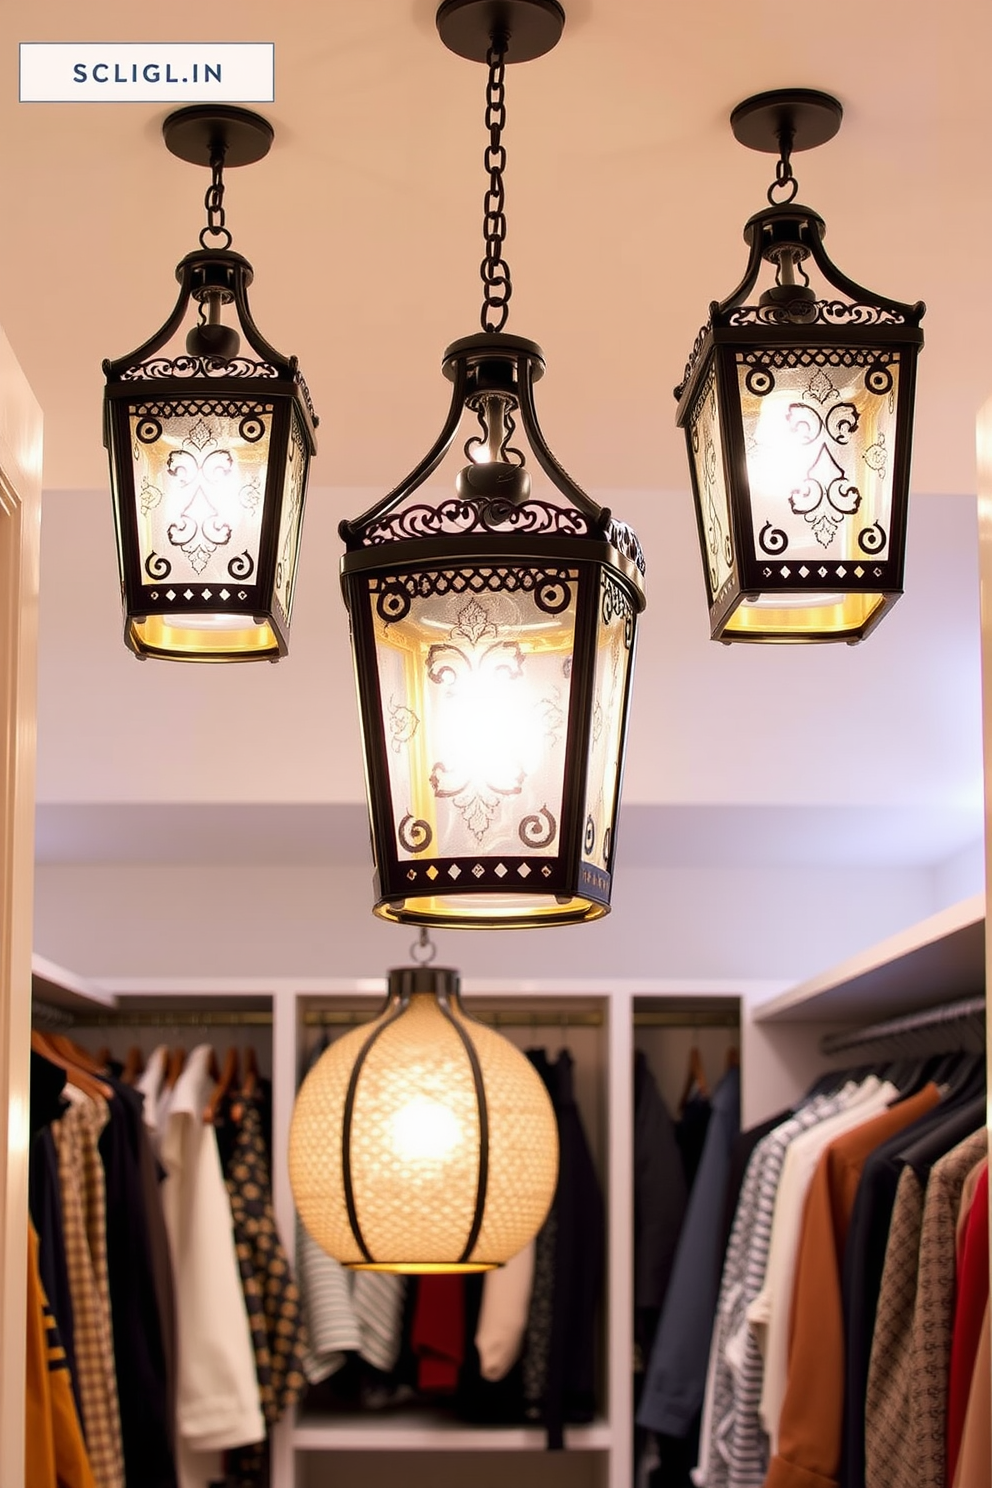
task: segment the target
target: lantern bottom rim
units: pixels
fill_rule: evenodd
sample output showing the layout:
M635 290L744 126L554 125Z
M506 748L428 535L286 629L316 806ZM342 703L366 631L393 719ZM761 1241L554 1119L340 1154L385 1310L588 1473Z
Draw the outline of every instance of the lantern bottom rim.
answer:
M450 929L518 929L590 922L609 914L609 904L578 894L564 896L534 893L527 895L506 893L464 892L460 894L425 893L381 899L373 908L377 916L392 923L404 923Z
M278 660L283 651L277 634L270 620L244 615L216 615L206 613L188 616L153 614L140 618L130 617L125 629L125 644L141 658L150 657L169 660L219 662L258 660Z
M373 1262L342 1262L346 1270L415 1275L448 1274L476 1274L501 1268L504 1262Z

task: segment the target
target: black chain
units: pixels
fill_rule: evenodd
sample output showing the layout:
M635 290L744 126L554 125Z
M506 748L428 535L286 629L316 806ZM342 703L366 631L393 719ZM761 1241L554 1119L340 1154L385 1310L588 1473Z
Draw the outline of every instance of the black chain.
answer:
M500 332L506 323L512 287L509 267L502 255L506 226L503 174L506 164L506 151L500 139L506 118L504 94L504 60L508 42L505 33L496 32L487 53L488 76L486 122L490 138L484 157L484 163L489 175L489 183L484 200L484 221L485 255L480 268L484 289L481 323L484 332Z
M768 189L767 198L771 205L786 205L795 199L798 191L798 182L792 171L791 162L791 155L795 131L790 126L783 126L778 135L780 150L780 157L776 164L775 179ZM775 194L781 190L789 193L777 199Z
M210 156L211 182L205 194L204 204L207 215L207 224L200 232L199 239L202 247L207 248L206 237L224 236L227 241L219 245L214 242L213 247L230 248L232 241L232 236L225 224L223 168L226 149L225 145L214 145Z

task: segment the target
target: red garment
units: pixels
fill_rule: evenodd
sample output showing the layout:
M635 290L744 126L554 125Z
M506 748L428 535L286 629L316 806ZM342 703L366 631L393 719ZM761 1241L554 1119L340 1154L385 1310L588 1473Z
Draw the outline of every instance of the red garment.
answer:
M964 1236L958 1275L952 1338L948 1400L947 1445L947 1482L952 1485L960 1451L973 1373L989 1291L989 1180L987 1164L979 1179Z
M439 1274L420 1276L411 1332L411 1347L418 1360L418 1385L421 1390L437 1394L453 1394L457 1387L459 1373L464 1357L465 1329L464 1277L460 1275Z

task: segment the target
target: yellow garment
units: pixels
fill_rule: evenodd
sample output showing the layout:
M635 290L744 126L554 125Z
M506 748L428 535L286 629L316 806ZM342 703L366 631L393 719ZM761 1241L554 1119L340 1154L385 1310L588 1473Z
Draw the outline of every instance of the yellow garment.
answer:
M29 1224L27 1293L25 1488L97 1488L87 1456L73 1397L66 1356L59 1337L55 1321L40 1280L38 1261L38 1238L33 1226Z

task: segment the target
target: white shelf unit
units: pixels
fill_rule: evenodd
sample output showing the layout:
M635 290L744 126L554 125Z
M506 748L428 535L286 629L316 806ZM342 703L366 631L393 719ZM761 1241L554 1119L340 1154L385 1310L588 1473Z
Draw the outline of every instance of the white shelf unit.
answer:
M743 1118L746 1127L797 1098L824 1069L851 1061L849 1056L824 1057L819 1048L822 1035L861 1028L890 1018L986 993L985 897L978 894L925 919L830 968L770 998L751 998L742 1032L743 1066L747 1071Z
M395 1482L397 1453L405 1454L403 1473L406 1488L418 1488L421 1472L434 1488L446 1488L447 1473L464 1475L465 1455L471 1455L474 1488L504 1483L509 1455L518 1488L628 1488L632 1479L632 1067L635 1011L666 1011L684 1022L676 1035L681 1050L692 1040L694 1010L703 1029L706 1009L723 1011L782 990L779 983L633 981L617 984L586 980L496 982L466 978L462 986L470 1010L496 1012L502 1031L519 1042L570 1043L576 1056L577 1094L602 1185L607 1217L607 1260L602 1322L600 1416L589 1424L565 1427L565 1453L548 1455L541 1427L477 1427L417 1411L371 1418L316 1415L303 1408L280 1423L273 1435L273 1488L306 1488L332 1479L341 1488L374 1488ZM273 1080L273 1196L280 1233L291 1250L295 1224L285 1154L294 1098L307 1040L313 1035L306 1013L323 1008L371 1013L384 994L385 980L215 978L93 983L41 962L36 965L36 997L71 1013L130 1019L121 1027L119 1043L195 1042L257 1042L263 1071ZM271 1029L250 1027L229 1035L223 1028L169 1026L191 1011L271 1009ZM71 1029L72 1036L94 1048L115 1042L105 1023ZM574 1014L593 1010L601 1016L596 1029L574 1022ZM649 1050L666 1036L662 1028L648 1031ZM718 1033L722 1060L729 1037L723 1028ZM544 1021L531 1029L531 1014L539 1014Z

